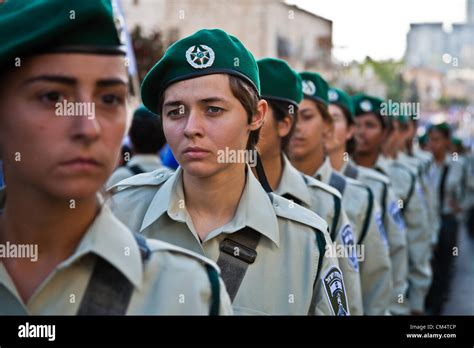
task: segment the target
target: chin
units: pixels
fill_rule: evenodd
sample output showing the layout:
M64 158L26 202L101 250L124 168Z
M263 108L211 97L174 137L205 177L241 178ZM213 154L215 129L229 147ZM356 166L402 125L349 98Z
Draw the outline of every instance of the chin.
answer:
M290 151L289 152L289 157L296 160L304 158L307 156L308 151L304 150L306 149L299 148L297 149L293 149Z
M192 161L190 162L186 162L181 165L184 171L189 175L195 177L203 178L211 176L219 171L220 168L216 165L212 165L208 163L196 161Z
M58 199L62 199L69 200L73 199L77 200L90 198L95 196L103 187L106 181L95 179L78 179L74 182L62 183L57 184L50 188L49 192L51 196L53 196Z

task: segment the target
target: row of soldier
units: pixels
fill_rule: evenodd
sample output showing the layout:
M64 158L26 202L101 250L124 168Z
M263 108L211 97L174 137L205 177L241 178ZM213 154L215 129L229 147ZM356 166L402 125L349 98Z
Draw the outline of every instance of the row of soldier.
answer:
M282 60L271 58L256 60L237 38L217 29L199 31L173 44L146 76L140 91L144 106L137 110L129 132L135 156L111 176L128 122L126 116L127 83L123 45L115 28L113 7L108 0L73 5L82 18L93 18L98 26L79 27L82 23L58 16L39 31L30 20L32 13L59 13L70 8L71 3L44 0L31 4L13 0L0 7L0 23L10 30L10 44L0 48L0 66L6 81L0 84L0 150L4 166L6 186L0 192L0 242L16 244L37 243L41 254L36 263L20 258L2 258L0 281L2 291L0 314L181 314L378 315L439 314L448 291L447 284L456 243L457 217L472 197L472 184L464 166L449 152L451 132L446 124L432 126L428 132L430 154L416 146L417 118L382 114L383 100L366 94L351 96L329 85L317 72L296 72ZM65 100L95 103L96 117L57 118L55 106ZM179 166L175 171L157 167L160 129ZM11 66L18 56L26 57L20 68ZM30 36L16 26L33 25ZM235 160L241 152L256 161ZM105 197L100 190L108 178ZM19 152L23 160L14 160Z

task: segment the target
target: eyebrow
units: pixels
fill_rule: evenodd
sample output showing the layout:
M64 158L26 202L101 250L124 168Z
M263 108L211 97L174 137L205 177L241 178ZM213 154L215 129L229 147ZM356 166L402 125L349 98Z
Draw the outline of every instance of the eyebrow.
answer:
M73 86L77 85L78 79L66 76L58 75L42 75L34 77L25 80L23 84L30 84L36 82L42 81L49 82L53 82ZM128 84L125 80L118 78L114 78L110 79L103 79L96 81L96 85L100 87L106 87L110 86L121 85L128 86Z
M204 104L206 104L214 102L227 102L227 100L223 98L217 97L209 97L211 98L207 98L199 100L199 103ZM184 102L177 100L172 100L174 101L170 101L163 104L163 107L170 107L184 105Z

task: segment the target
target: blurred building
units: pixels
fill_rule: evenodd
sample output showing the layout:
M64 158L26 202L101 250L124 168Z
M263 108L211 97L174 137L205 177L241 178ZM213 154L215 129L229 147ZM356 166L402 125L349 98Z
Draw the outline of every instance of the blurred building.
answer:
M429 112L434 112L443 108L440 104L442 100L454 103L473 104L474 100L474 0L466 0L466 23L453 24L451 31L445 31L442 23L412 23L407 38L407 47L405 55L406 68L403 74L404 79L410 86L410 99L421 103L422 110Z
M202 28L220 28L240 39L249 50L258 58L270 56L284 59L296 69L327 69L331 66L332 40L332 21L279 0L174 0L121 0L129 30L137 26L141 27L144 33L156 31L161 31L163 37L169 44Z
M407 47L405 55L405 60L408 67L421 68L427 68L443 72L445 72L452 68L474 69L474 0L466 0L467 22L463 23L453 24L452 28L450 32L445 31L442 23L412 23L407 36Z

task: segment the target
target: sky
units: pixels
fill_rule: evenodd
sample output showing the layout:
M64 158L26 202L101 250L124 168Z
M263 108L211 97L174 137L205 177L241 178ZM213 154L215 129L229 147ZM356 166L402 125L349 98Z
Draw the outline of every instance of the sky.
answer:
M429 22L443 22L448 31L452 23L466 22L466 0L287 0L287 3L292 4L333 21L333 53L335 58L343 62L355 60L361 61L368 55L377 60L390 59L399 59L403 57L406 47L406 35L409 31L410 23Z

